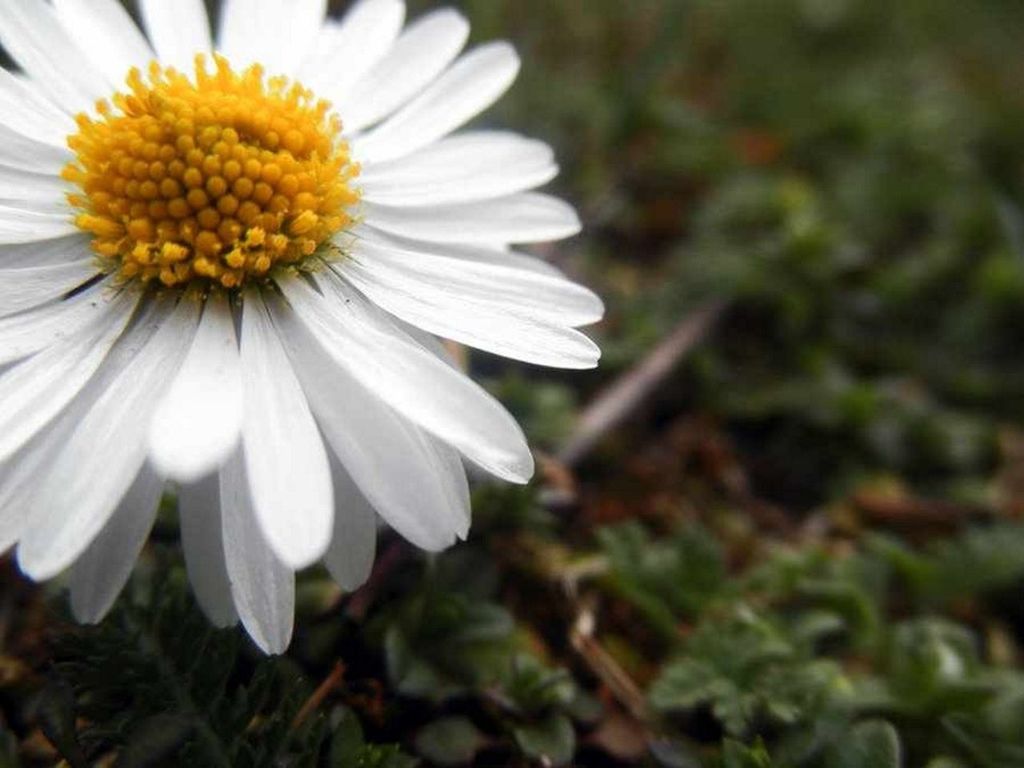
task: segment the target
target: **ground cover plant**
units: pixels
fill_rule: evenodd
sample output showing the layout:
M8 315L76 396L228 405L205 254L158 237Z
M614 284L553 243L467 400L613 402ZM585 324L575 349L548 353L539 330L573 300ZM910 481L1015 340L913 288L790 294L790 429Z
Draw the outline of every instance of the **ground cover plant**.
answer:
M609 318L595 331L605 357L594 373L552 373L473 352L462 360L516 414L538 452L539 474L529 488L477 485L470 541L430 558L385 533L370 583L349 595L316 569L301 575L295 638L286 656L265 659L238 630L212 630L194 604L183 573L174 496L165 499L151 543L112 616L95 628L72 623L60 585L30 586L8 557L0 572L0 766L663 766L667 768L1013 768L1024 764L1024 146L1024 10L1014 2L657 0L465 0L475 39L509 38L525 60L522 80L487 121L538 136L556 146L563 169L556 191L580 206L586 230L543 255L606 298Z

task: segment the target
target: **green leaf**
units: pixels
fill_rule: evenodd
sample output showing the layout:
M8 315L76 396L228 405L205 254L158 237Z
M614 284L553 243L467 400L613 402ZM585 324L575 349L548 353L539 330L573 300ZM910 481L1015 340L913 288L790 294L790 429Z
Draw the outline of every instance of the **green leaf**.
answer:
M726 739L723 744L722 764L724 768L773 768L772 760L763 743L759 741L750 748L734 740Z
M456 766L471 763L479 750L485 746L487 740L470 720L464 717L448 717L429 724L418 732L415 742L417 751L430 761L442 766Z
M627 600L634 604L666 638L673 638L678 618L696 616L720 591L725 579L724 559L719 543L703 529L695 526L682 529L666 540L654 540L638 522L630 522L605 528L597 532L598 539L610 562L612 570L611 581L613 587Z
M516 728L514 734L520 749L530 758L547 761L550 765L559 766L568 764L574 756L576 741L575 732L569 718L560 714L553 714L543 720Z
M351 710L343 707L336 709L332 714L333 731L327 764L332 768L412 768L418 764L418 760L406 754L396 745L382 745L366 743L360 721Z
M648 746L651 756L661 768L701 768L702 764L700 760L688 746L679 741L664 739L654 739L649 742Z
M353 752L343 755L340 762L330 764L332 768L412 768L418 764L418 760L402 752L397 745L380 745L364 744Z
M74 693L62 678L54 678L42 691L35 705L35 717L42 731L66 761L74 768L88 768L88 762L78 741L75 726L76 713Z
M902 761L899 735L892 725L884 721L867 721L854 727L847 738L833 749L827 768L900 768Z
M739 603L730 615L710 617L683 644L681 657L666 665L649 690L652 707L663 712L691 710L701 705L708 705L730 735L744 738L761 719L789 726L813 718L842 691L844 679L840 667L830 660L813 658L810 647L793 636L796 632L778 617L758 614Z
M429 583L423 590L396 607L390 624L384 632L384 647L389 677L403 694L440 701L471 688L492 684L506 665L513 646L514 621L508 611L497 605L468 595L432 589Z
M362 727L357 717L348 708L340 708L331 714L334 725L329 754L329 764L334 768L347 768L352 764L350 759L361 751L365 743Z
M119 755L114 768L147 768L158 764L178 751L194 730L194 721L190 718L175 714L159 714L142 721L136 725Z
M553 708L564 709L568 707L576 694L576 685L565 669L549 669L534 657L524 653L519 653L512 657L508 672L502 681L502 695L510 709L521 715L534 715Z

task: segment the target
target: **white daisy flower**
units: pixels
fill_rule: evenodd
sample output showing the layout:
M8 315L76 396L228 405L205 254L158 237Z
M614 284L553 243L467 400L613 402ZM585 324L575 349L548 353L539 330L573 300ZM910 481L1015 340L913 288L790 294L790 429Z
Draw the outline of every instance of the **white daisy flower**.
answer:
M534 190L558 173L549 146L511 133L479 129L454 133L499 98L515 79L520 61L506 42L487 43L463 52L469 25L458 12L442 8L405 25L403 0L360 0L340 22L325 17L325 0L225 0L215 42L202 0L139 0L144 35L116 0L0 0L0 41L20 70L0 72L0 552L16 546L21 570L38 581L69 571L72 607L79 620L96 622L110 609L143 546L168 481L177 489L186 562L198 600L213 622L226 626L240 619L256 644L269 653L286 649L292 632L295 571L322 560L343 587L353 589L366 578L373 559L378 515L414 545L438 551L466 535L471 514L464 461L509 482L527 482L534 465L521 430L502 406L448 362L438 336L518 360L567 368L593 368L600 352L577 328L602 317L601 300L550 266L509 246L568 237L580 228L571 206Z

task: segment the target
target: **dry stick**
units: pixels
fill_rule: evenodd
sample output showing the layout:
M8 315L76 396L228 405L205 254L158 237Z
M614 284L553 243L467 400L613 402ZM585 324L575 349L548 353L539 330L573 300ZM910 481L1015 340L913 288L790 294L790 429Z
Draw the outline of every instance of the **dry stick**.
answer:
M649 714L644 696L639 687L628 674L594 636L595 624L596 620L591 609L583 607L579 611L570 635L571 644L592 671L610 691L615 698L635 720L642 724L649 723Z
M337 661L329 674L305 702L291 723L291 730L293 731L299 728L305 720L321 706L331 692L342 682L346 668L341 661Z
M558 459L567 466L574 466L586 457L603 436L620 424L633 413L705 336L725 308L725 301L715 300L702 305L680 322L670 335L666 338L640 362L616 381L585 409L573 434L558 455Z

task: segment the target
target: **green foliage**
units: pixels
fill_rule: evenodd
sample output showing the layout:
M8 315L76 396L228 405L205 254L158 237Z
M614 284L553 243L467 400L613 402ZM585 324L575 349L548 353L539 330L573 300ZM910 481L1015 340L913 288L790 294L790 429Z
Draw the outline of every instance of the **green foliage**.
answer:
M844 743L834 747L828 761L829 768L899 768L903 763L898 733L891 724L881 721L866 721L853 728Z
M758 741L753 747L748 747L734 740L726 739L723 743L721 768L773 768L774 765L762 742Z
M381 633L389 678L396 690L406 696L427 699L439 704L455 698L474 698L487 706L486 733L465 717L444 717L427 724L415 737L418 753L441 765L464 764L492 741L517 747L525 756L555 765L566 765L573 757L577 740L572 718L577 712L581 692L565 670L550 668L522 648L513 617L504 609L488 600L486 585L482 589L471 552L428 567L417 588L379 615L375 632Z
M917 553L891 538L874 537L872 545L892 569L903 578L918 600L925 604L938 605L947 604L954 599L986 592L1019 578L1024 571L1024 526L999 524L988 528L976 528L968 531L961 539L938 541L925 556Z
M612 566L611 583L621 596L637 607L667 637L674 637L677 620L694 615L716 597L723 588L725 573L722 551L716 541L703 530L695 528L684 530L669 538L654 542L641 525L632 522L598 530L598 539Z
M351 711L342 708L332 713L333 733L328 754L328 765L332 768L414 768L419 764L416 759L404 753L395 745L380 745L368 743L365 739L363 729L359 721Z
M1024 674L997 666L982 654L976 628L928 612L963 594L959 589L945 592L953 578L944 570L954 564L976 563L979 569L965 579L979 600L1024 578L1024 558L1006 556L1024 526L1002 525L997 528L972 530L924 550L913 550L890 539L872 538L862 548L839 556L819 549L777 550L752 569L727 580L727 602L711 602L690 618L696 623L675 642L675 655L662 667L650 690L651 705L672 723L680 716L707 711L727 734L741 740L771 735L770 753L783 766L815 768L904 764L898 756L905 752L917 760L959 759L968 764L1007 766L1020 757L1024 742ZM612 557L610 584L635 577L638 560ZM918 615L898 621L892 614L896 604L906 611L908 594L916 600ZM654 625L674 610L665 599L658 610L643 613ZM621 526L599 536L603 541L623 535ZM736 745L724 747L723 760L735 760ZM629 540L642 541L645 534L630 526ZM881 714L888 722L861 721Z
M115 748L117 768L181 765L216 768L276 768L283 765L314 768L328 739L345 741L345 735L318 713L298 723L299 710L312 692L307 682L289 660L260 658L252 665L236 630L214 630L192 601L180 566L164 557L160 568L133 581L131 594L121 599L112 615L99 626L79 628L61 637L53 655L53 682L42 692L35 716L52 743L72 767L89 765L94 757ZM405 768L412 764L393 747L362 744L360 731L358 749L332 747L333 752L349 756L331 765ZM235 679L241 669L247 671L244 684Z
M468 718L452 716L439 719L429 724L419 731L416 737L416 747L418 752L433 763L442 766L457 766L471 763L480 749L485 745L486 739Z
M400 692L406 695L442 700L476 687L482 687L496 682L498 663L508 653L509 641L514 625L508 613L498 606L460 594L428 592L414 598L403 605L386 631L385 647L389 676Z
M520 726L515 729L516 742L526 756L554 766L563 766L571 761L575 752L575 732L571 721L565 715L554 714L542 720Z
M848 685L835 662L814 658L812 638L768 617L758 616L746 606L737 603L730 611L732 615L714 618L700 625L682 644L680 658L666 665L651 690L651 703L661 711L687 710L705 704L729 733L735 736L749 735L759 727L774 725L794 725L806 721L808 714L817 713Z

